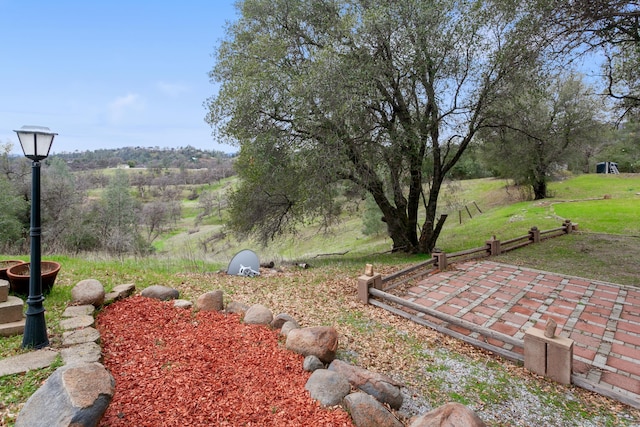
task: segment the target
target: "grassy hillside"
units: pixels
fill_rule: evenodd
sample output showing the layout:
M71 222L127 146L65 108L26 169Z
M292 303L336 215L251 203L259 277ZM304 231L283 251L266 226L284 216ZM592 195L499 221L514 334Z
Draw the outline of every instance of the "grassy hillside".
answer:
M640 205L640 175L602 175L590 174L551 183L550 188L555 197L539 201L521 201L522 194L502 180L482 179L450 183L443 189L439 211L449 215L438 243L440 249L452 252L480 246L493 235L502 240L525 234L533 225L543 230L557 227L567 218L579 223L581 231L631 235L640 235L640 216L637 212ZM344 253L346 257L359 258L388 251L393 243L384 234L369 236L363 234L363 205L348 204L341 222L328 231L310 225L295 236L274 241L266 248L252 241L238 241L224 233L223 219L212 217L199 226L194 225L197 206L195 201L185 201L183 219L176 230L157 241L156 246L160 254L170 258L213 264L222 269L235 253L244 248L249 248L257 252L261 260L288 261L316 259L318 255ZM203 241L208 241L206 253L203 245ZM233 185L227 181L226 187Z

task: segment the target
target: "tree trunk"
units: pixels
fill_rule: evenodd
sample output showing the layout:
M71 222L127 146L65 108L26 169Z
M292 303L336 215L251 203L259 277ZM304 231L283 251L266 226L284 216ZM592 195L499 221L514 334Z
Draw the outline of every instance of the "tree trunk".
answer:
M547 196L547 184L545 179L540 179L538 180L537 180L533 183L534 199L537 200L545 199Z
M385 221L387 224L387 229L389 237L393 240L393 245L392 252L398 252L402 251L409 253L415 253L418 248L411 242L417 238L416 231L409 227L407 223L401 220L398 216L395 215L390 218L385 216ZM410 234L413 233L413 236Z
M588 174L590 171L590 163L591 155L589 154L585 154L584 158L583 169L583 173Z
M432 221L427 220L423 225L420 237L419 244L419 253L431 253L435 247L437 241L440 233L445 222L448 214L442 214L434 227Z

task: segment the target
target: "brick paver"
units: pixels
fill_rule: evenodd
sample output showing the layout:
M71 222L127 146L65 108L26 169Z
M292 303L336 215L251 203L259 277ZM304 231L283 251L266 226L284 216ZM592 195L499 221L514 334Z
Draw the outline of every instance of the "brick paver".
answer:
M453 265L451 270L429 276L408 290L403 298L434 310L454 316L484 327L522 340L526 329L532 327L543 328L550 317L558 323L557 334L574 340L574 375L616 395L624 396L626 401L640 402L640 288L633 287L533 270L489 261L471 261ZM512 346L487 338L487 341L513 351ZM470 335L468 331L456 326L455 331ZM431 316L416 314L432 320Z

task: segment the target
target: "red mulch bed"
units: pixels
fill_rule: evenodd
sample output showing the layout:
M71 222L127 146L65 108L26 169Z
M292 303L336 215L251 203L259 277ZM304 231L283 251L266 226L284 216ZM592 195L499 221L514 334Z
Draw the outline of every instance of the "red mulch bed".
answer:
M334 426L353 426L351 419L344 410L322 408L303 387L311 374L302 369L303 357L287 350L278 342L278 332L264 326L242 324L237 315L229 315L216 312L200 312L193 314L191 310L173 308L173 302L164 302L142 297L132 297L108 306L97 318L97 326L101 334L105 367L112 373L116 382L115 395L100 425L105 426Z

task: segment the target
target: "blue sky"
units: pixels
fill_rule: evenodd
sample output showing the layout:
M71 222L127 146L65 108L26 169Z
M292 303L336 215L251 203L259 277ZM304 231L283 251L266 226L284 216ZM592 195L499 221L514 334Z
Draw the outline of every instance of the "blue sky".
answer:
M219 144L211 137L211 129L205 121L204 101L217 91L207 75L213 66L215 47L224 36L225 23L237 18L233 0L185 0L181 1L113 0L108 1L72 0L0 0L0 138L0 143L13 142L13 153L22 153L14 130L26 125L46 126L59 134L54 140L52 153L80 151L131 146L170 148L190 145L202 149L234 152L238 148Z

